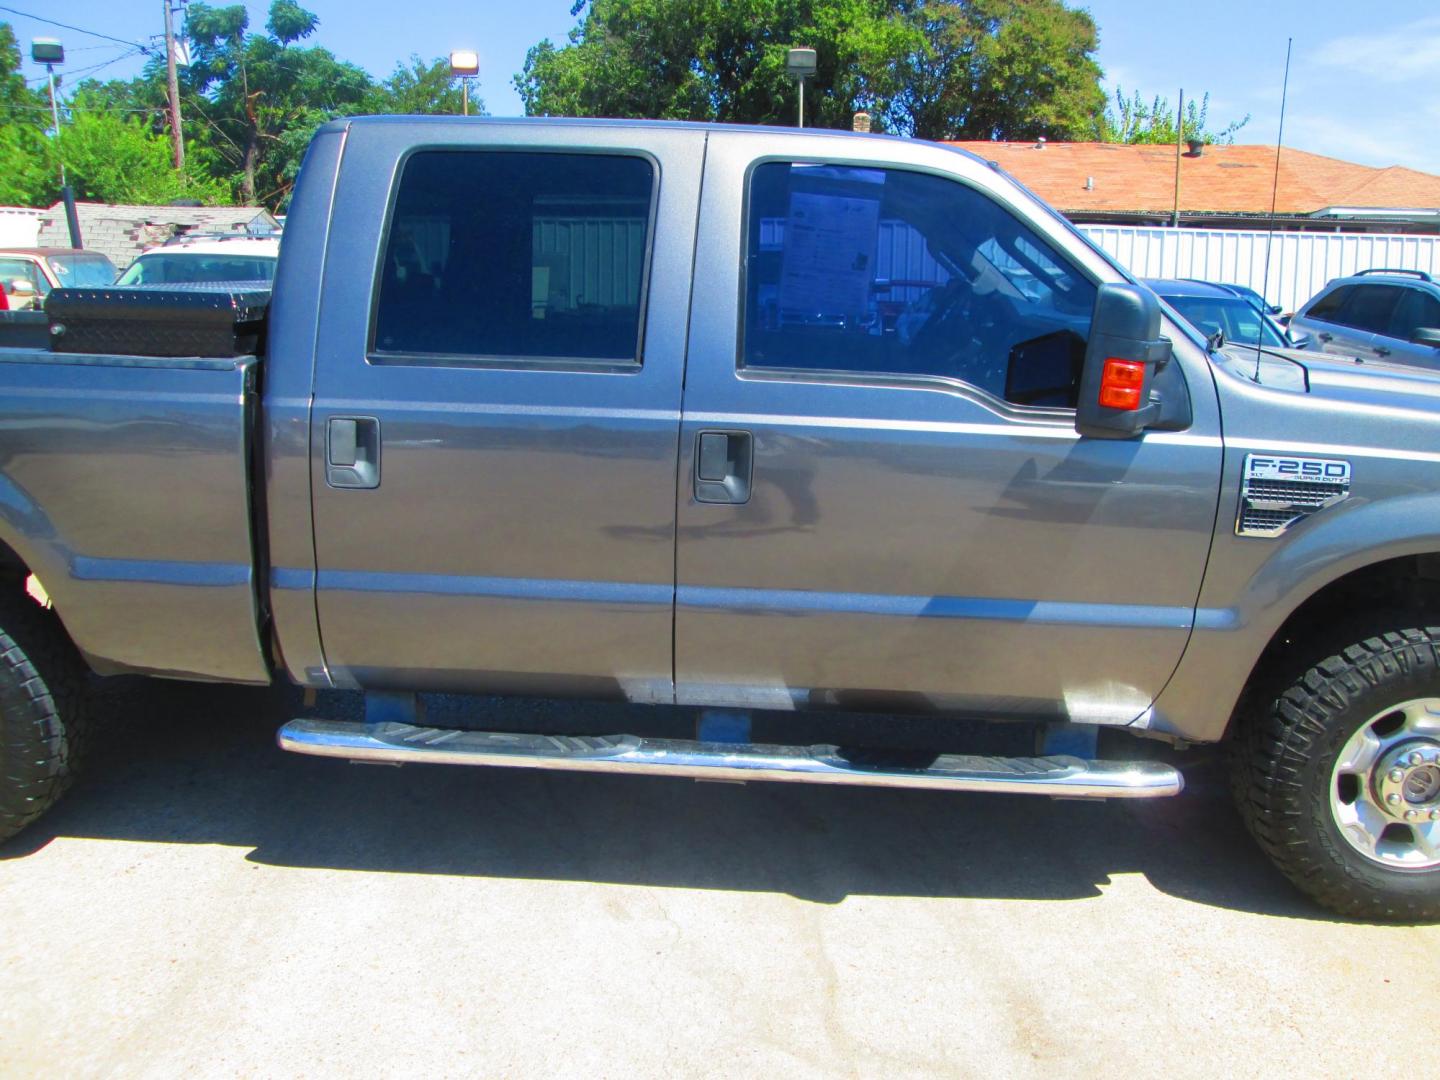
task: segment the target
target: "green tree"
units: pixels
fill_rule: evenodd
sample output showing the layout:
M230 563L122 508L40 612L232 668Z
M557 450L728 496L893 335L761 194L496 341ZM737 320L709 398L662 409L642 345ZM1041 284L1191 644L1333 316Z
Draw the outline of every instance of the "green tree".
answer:
M372 79L363 69L336 59L327 49L296 45L314 32L319 20L292 0L273 0L264 35L249 32L249 21L245 6L212 7L198 0L187 7L186 32L192 46L192 62L184 74L184 107L199 121L207 143L236 179L239 196L247 205L259 201L274 207L287 198L305 146L315 128L329 118L356 110L371 91Z
M390 76L371 90L363 105L364 111L380 114L436 115L459 114L462 110L462 90L451 74L448 59L439 57L427 63L413 53L406 64L398 64ZM485 115L484 103L471 91L470 110L473 115Z
M806 122L819 126L848 126L854 109L874 97L871 81L908 38L909 31L882 0L594 0L571 9L583 17L562 48L547 40L531 48L515 84L530 115L614 116L793 124L796 112L796 88L784 69L786 50L799 44L817 49L817 71L806 87Z
M1183 130L1177 123L1176 113L1167 99L1157 95L1148 106L1137 90L1128 99L1121 88L1116 89L1113 108L1107 108L1101 122L1101 137L1105 142L1173 145L1180 141L1196 139L1208 144L1217 143L1232 144L1236 133L1252 119L1249 114L1216 132L1208 128L1209 93L1204 93L1199 102L1192 100L1186 103Z
M806 87L807 124L847 128L856 109L868 109L881 129L929 138L1093 137L1104 105L1093 20L1059 0L588 0L572 10L581 19L563 47L544 40L532 48L515 82L529 114L652 117L793 124L796 90L783 65L788 47L803 45L817 50L817 71Z
M51 123L47 95L28 89L21 71L21 54L11 27L0 22L0 203L15 205L49 205L58 190L58 173L50 168L47 151L50 140L45 134Z
M1087 11L1071 9L1058 0L914 0L899 5L906 21L916 31L912 47L894 61L894 88L883 109L885 127L896 133L931 139L1093 139L1105 99L1099 83L1103 73L1094 58L1099 36L1093 20Z
M172 168L169 142L145 116L115 110L101 93L81 88L68 104L69 118L59 148L64 155L68 178L79 199L115 203L163 204L182 197L223 204L230 201L230 185L209 175L204 150L187 160L187 169L178 172ZM47 156L53 161L56 148L52 145Z

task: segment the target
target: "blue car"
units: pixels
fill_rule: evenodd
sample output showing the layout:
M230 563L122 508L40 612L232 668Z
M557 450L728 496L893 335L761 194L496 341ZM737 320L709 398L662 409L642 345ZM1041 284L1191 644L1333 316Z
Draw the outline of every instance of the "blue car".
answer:
M1306 343L1294 338L1252 300L1238 292L1239 287L1186 279L1151 278L1143 282L1206 336L1212 336L1219 331L1227 343L1286 348L1304 348Z

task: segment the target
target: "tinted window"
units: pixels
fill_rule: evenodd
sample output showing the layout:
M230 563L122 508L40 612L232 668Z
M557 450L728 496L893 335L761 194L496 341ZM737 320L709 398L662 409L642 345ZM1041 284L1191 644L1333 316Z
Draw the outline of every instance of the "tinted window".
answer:
M1341 286L1325 294L1315 301L1311 307L1304 313L1304 317L1333 322L1337 321L1337 316L1353 290L1353 286Z
M139 285L268 281L273 279L277 263L277 257L260 255L214 254L172 252L142 255L121 275L118 285Z
M742 364L752 367L952 377L1019 404L1073 407L1096 290L1025 225L985 196L951 180L905 171L775 163L756 168L751 184Z
M1440 329L1440 299L1420 289L1404 289L1402 298L1396 306L1389 335L1409 341L1416 330L1422 328Z
M583 154L429 151L411 156L400 180L381 269L373 344L376 353L429 354L484 358L546 358L637 362L653 176L652 164L642 158Z
M1387 332L1401 291L1397 286L1376 285L1356 285L1338 320L1344 325L1363 330L1377 332Z

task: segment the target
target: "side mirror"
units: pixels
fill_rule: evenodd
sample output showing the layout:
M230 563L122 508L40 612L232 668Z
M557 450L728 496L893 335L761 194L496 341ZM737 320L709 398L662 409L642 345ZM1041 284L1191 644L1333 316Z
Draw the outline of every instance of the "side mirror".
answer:
M1418 328L1411 334L1411 342L1418 345L1440 348L1440 328Z
M1075 425L1079 435L1100 438L1133 438L1161 416L1161 403L1150 399L1155 373L1172 359L1171 342L1160 337L1161 313L1158 298L1147 288L1126 284L1104 284L1099 287L1081 377Z
M33 297L36 291L33 283L25 278L14 278L10 284L10 294L17 297Z
M1277 321L1280 325L1288 327L1293 317L1293 313L1280 314L1280 309L1277 305L1273 310L1277 317Z

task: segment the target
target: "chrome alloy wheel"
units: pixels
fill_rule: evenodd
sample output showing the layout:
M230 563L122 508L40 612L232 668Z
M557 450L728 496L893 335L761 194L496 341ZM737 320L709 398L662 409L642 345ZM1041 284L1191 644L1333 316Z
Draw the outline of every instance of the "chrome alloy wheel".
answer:
M1382 712L1361 726L1341 748L1331 777L1330 809L1342 837L1366 858L1391 869L1420 870L1440 866L1440 697L1406 701Z

